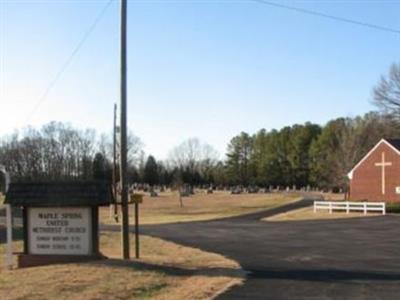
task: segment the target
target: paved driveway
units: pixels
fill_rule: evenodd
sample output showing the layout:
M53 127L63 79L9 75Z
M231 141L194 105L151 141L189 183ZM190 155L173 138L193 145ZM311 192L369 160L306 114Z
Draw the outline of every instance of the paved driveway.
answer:
M159 237L182 244L221 254L239 262L248 273L245 283L241 286L233 288L220 296L219 299L400 299L400 217L387 215L388 216L317 221L267 222L258 221L262 217L310 204L312 200L303 201L265 212L220 220L174 224L142 226L143 234Z

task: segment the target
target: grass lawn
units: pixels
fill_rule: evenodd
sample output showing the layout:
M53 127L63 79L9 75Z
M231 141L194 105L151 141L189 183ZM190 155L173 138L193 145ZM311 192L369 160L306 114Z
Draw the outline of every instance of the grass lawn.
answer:
M370 212L366 215L363 214L363 212L351 212L347 214L345 211L334 211L331 215L327 210L323 211L317 211L315 214L313 211L313 207L307 207L288 212L263 219L263 221L288 221L311 220L317 220L332 219L349 218L360 217L369 216L367 217L374 216L380 216L383 214L377 213L372 213Z
M85 263L56 265L12 270L5 270L3 256L4 258L5 245L0 245L0 287L0 299L143 299L210 299L232 285L240 284L243 279L243 273L237 263L222 256L197 249L180 246L173 243L150 237L142 236L142 258L138 260L124 261L120 259L119 233L101 233L101 248L103 253L111 259ZM16 247L22 248L21 242L16 242Z
M341 193L316 193L318 196L318 194L322 196L326 201L346 201L345 198L345 194Z
M206 220L221 218L254 212L265 209L271 208L301 199L297 195L284 193L260 194L248 194L232 195L228 192L221 192L219 191L212 194L198 193L189 197L182 198L184 207L180 207L179 198L177 192L168 192L162 193L157 197L150 197L145 194L143 202L140 206L140 224L149 224L179 222ZM110 218L110 209L106 207L100 209L100 222L110 224L115 224L114 218ZM131 205L130 210L131 217L130 223L134 222L133 215L134 211Z

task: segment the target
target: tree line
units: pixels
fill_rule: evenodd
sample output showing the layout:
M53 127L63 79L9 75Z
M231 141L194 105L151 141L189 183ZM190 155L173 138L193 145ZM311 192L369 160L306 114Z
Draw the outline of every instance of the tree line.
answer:
M346 190L348 183L346 175L357 162L382 138L399 138L400 104L400 64L393 64L387 77L383 76L373 90L374 102L380 111L367 113L363 116L332 119L323 126L309 122L285 127L279 130L268 130L262 129L255 133L242 132L232 138L227 146L225 158L220 158L218 153L213 147L194 138L185 141L172 149L165 161L157 161L153 155L146 156L140 139L130 132L128 136L128 174L130 183L140 183L152 185L181 185L246 186L303 187L310 186L325 189L341 189ZM111 134L98 134L92 129L81 130L60 122L52 122L39 129L30 127L22 131L0 138L0 164L4 165L14 180L28 180L99 179L111 181L113 166L113 139ZM116 172L118 178L118 164Z
M371 112L361 117L351 118L339 118L329 121L325 126L309 123L284 127L280 130L272 130L268 132L263 129L252 135L243 132L232 139L228 147L226 165L228 176L232 184L271 186L296 186L297 188L309 186L325 189L339 189L346 190L348 183L346 175L351 169L381 138L395 138L398 134L399 124L392 116Z
M338 118L330 121L324 126L312 123L298 124L268 131L263 129L253 134L243 132L232 138L228 145L225 159L220 159L217 152L211 146L196 139L189 139L172 149L166 161L158 161L151 155L145 157L140 139L131 134L129 140L129 179L131 183L145 183L151 185L180 185L184 183L194 185L232 186L233 185L273 187L297 186L297 188L309 186L327 189L346 189L347 183L346 173L382 138L394 138L398 136L399 123L394 116L375 112L371 112L361 117L349 118ZM2 139L0 145L0 164L4 165L14 180L32 180L95 179L112 180L112 137L103 134L98 137L94 130L79 130L65 124L53 122L43 126L40 130L30 128L19 134L15 133Z

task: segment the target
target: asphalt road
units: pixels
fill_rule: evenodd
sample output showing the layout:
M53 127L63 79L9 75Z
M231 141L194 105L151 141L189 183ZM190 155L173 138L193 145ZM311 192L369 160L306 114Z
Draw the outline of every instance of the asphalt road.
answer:
M270 216L275 214L311 204L312 200L308 199L264 212L219 220L184 223L142 226L142 233L172 241L181 244L220 254L239 262L248 275L243 285L232 288L217 299L395 299L400 299L400 216L388 216L314 221L268 222L259 221L260 217Z

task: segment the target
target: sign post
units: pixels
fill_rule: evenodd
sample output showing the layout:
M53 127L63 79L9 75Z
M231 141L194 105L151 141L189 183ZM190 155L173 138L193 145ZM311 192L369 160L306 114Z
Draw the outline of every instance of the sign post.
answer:
M143 202L143 195L139 194L131 194L131 203L134 203L135 211L135 257L138 259L140 256L140 250L139 231L139 204Z
M8 204L2 204L4 205L0 205L0 208L4 207L6 211L6 224L7 244L5 258L5 264L9 270L12 268L13 261L12 254L13 251L12 246L12 213L11 206Z
M139 252L140 247L139 242L139 203L137 202L135 202L135 256L138 260L140 255Z

